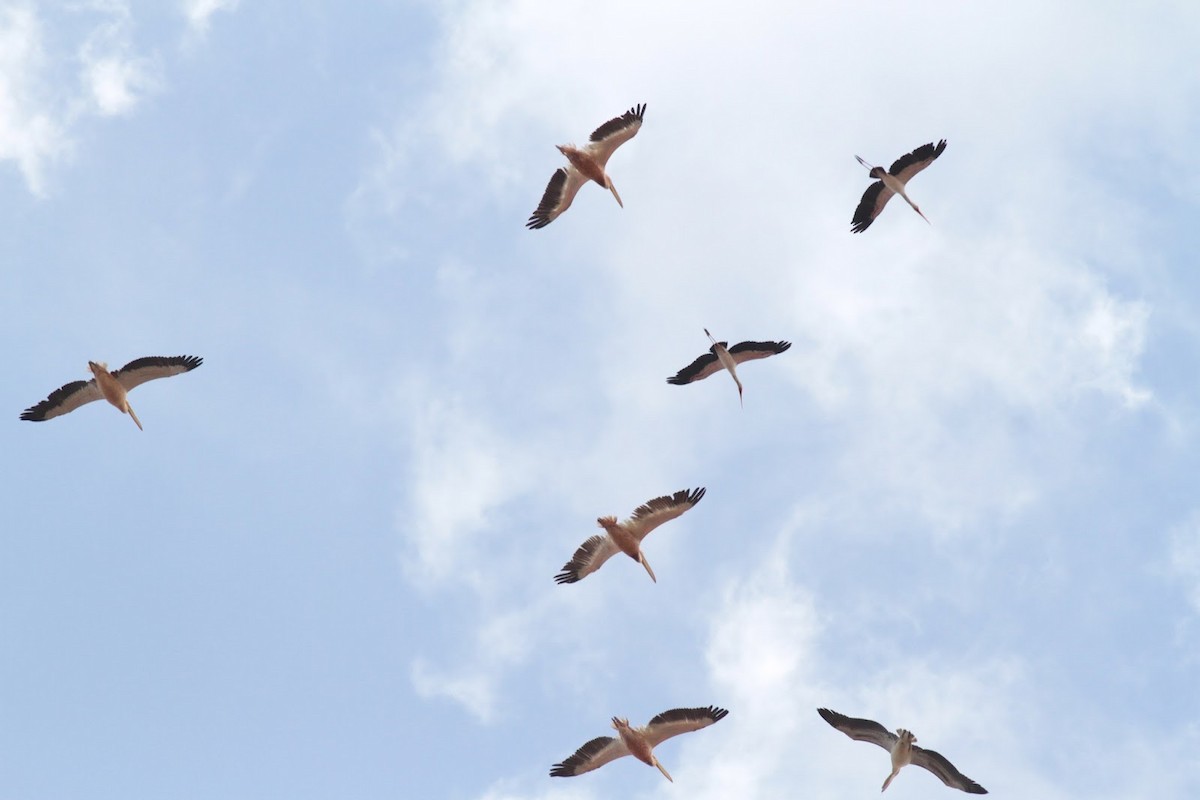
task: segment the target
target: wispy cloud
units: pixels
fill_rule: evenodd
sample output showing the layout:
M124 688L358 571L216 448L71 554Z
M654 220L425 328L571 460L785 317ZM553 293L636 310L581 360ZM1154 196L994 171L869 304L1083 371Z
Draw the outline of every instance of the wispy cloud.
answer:
M133 24L131 11L127 5L117 2L102 5L111 17L107 21L96 26L80 48L81 82L89 93L95 112L103 116L119 116L130 112L144 96L159 88L162 84L161 69L154 59L140 56L135 53L132 41Z
M186 0L183 4L183 10L190 32L196 36L203 37L208 33L213 15L220 11L235 12L241 0Z
M128 3L113 0L69 7L61 12L91 20L73 57L62 51L47 52L47 27L62 21L47 22L36 7L18 3L0 8L0 160L15 160L30 191L37 196L47 195L47 172L50 166L69 157L73 151L72 131L90 116L120 116L130 113L142 99L162 85L161 69L154 58L138 54L133 42L133 22ZM74 60L79 64L77 81L64 80L66 66Z
M48 97L48 90L43 84L46 59L43 48L43 32L41 23L33 9L24 5L11 5L0 9L0 160L15 160L31 192L40 196L45 193L45 168L47 163L63 157L71 151L62 116Z

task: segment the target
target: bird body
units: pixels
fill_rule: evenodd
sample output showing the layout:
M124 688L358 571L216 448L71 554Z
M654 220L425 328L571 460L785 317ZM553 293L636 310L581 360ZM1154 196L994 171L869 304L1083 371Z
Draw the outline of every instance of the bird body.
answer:
M575 583L597 570L614 554L622 552L643 565L652 580L656 583L656 577L641 549L641 542L650 532L663 523L679 516L699 502L706 492L704 487L691 490L680 490L671 495L657 497L638 507L630 518L619 524L615 516L604 516L597 519L597 524L605 530L605 534L592 536L581 545L555 578L558 584Z
M864 192L852 219L852 233L858 233L866 230L879 215L893 195L899 195L928 223L928 219L908 196L905 190L906 185L912 178L939 157L946 147L946 140L940 140L936 146L932 143L928 143L897 159L886 172L880 167L871 165L859 156L854 156L864 167L868 168L870 177L877 179Z
M743 395L743 386L736 372L737 365L746 361L764 358L784 352L791 347L791 343L784 341L779 342L769 341L764 342L748 341L741 342L731 348L727 347L727 342L718 342L705 327L705 333L712 343L708 353L699 357L672 377L668 378L667 382L673 385L683 385L704 379L723 369L729 372L737 387L741 403Z
M550 773L551 777L571 777L594 770L620 757L631 755L650 766L657 767L668 780L674 782L672 777L653 752L654 748L670 737L706 727L724 718L729 711L713 706L693 708L677 708L658 714L646 726L634 727L625 718L613 717L611 722L619 737L598 737L587 742L568 758L552 767Z
M542 229L568 209L580 188L590 180L611 191L618 204L623 208L623 203L606 169L606 165L616 148L636 135L641 126L646 106L642 104L629 109L624 115L613 118L593 131L588 144L581 149L571 145L556 145L557 149L569 160L571 166L559 169L551 176L541 201L526 223L528 229Z
M94 377L90 380L68 383L51 393L46 399L24 411L19 418L28 421L44 421L70 412L87 403L102 399L106 400L120 411L129 414L140 430L142 425L129 403L127 393L140 384L150 380L171 376L195 369L203 362L203 358L192 356L171 357L147 357L134 360L117 370L110 373L105 362L88 361L88 367Z
M971 779L962 774L948 759L934 751L922 748L916 745L917 738L908 730L901 728L894 734L875 721L861 718L850 718L826 708L819 708L818 713L830 725L853 739L876 744L889 752L892 768L891 772L883 783L881 791L885 791L902 768L911 763L930 771L946 785L973 794L988 794L987 790Z

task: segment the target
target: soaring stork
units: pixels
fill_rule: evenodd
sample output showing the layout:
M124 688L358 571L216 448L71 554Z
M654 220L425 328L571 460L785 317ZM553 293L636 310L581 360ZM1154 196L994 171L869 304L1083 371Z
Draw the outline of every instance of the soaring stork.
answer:
M669 496L664 495L651 500L638 507L630 518L618 524L616 516L605 516L597 519L598 525L605 529L606 533L594 535L583 543L555 578L556 583L563 584L575 583L599 569L611 556L620 551L642 564L654 583L656 578L639 545L646 535L663 523L679 516L699 502L706 492L706 488L700 487L693 490L680 490Z
M607 162L617 148L637 134L642 124L646 105L641 104L604 123L591 134L589 144L582 149L569 145L558 145L557 149L569 160L571 166L558 169L550 179L541 201L525 225L530 229L543 228L568 209L582 185L591 179L610 191L623 209L622 201L605 169Z
M146 381L175 375L192 370L201 365L203 359L195 356L176 356L172 357L143 357L130 362L116 371L110 372L106 363L89 361L87 366L94 376L92 380L71 382L55 390L44 400L23 412L19 419L30 421L44 421L70 412L85 404L103 398L124 413L128 413L141 430L142 425L128 402L127 392Z
M928 223L929 221L914 202L905 194L905 187L909 180L938 158L946 147L946 140L942 139L935 147L931 142L923 145L896 160L886 173L881 167L871 165L859 156L855 156L859 163L868 168L870 177L878 179L864 193L852 219L852 233L858 233L866 230L878 216L893 195L898 194Z
M892 771L883 783L881 791L886 790L901 768L911 763L930 771L946 785L973 794L988 794L987 790L958 771L951 762L937 752L919 747L914 744L918 739L910 732L900 727L894 735L877 722L865 719L851 718L825 708L819 708L818 712L830 725L856 740L870 742L888 750L891 757Z
M612 717L612 727L619 733L619 738L606 736L593 739L579 748L574 754L552 767L550 777L570 777L594 770L620 757L632 755L646 764L657 767L668 780L673 782L672 777L653 753L653 748L671 737L706 727L724 718L729 713L726 709L711 706L698 708L679 708L666 711L656 716L644 727L631 727L627 719Z
M745 341L728 348L726 342L717 342L705 327L705 333L712 343L708 353L699 357L672 377L668 378L667 382L674 385L683 385L706 378L723 368L727 370L737 386L739 394L739 402L743 402L743 387L736 373L736 365L746 361L764 358L784 352L791 347L791 343L786 341L779 342L771 341L763 342Z

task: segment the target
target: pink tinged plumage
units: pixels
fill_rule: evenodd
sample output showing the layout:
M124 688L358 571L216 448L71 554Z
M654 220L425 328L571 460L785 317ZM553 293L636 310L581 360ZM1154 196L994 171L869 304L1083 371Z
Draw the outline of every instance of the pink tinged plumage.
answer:
M557 149L570 161L569 166L556 170L548 183L541 201L526 223L528 229L542 229L567 210L581 187L590 180L611 191L618 204L623 208L623 203L606 169L607 162L618 147L636 135L642 124L646 105L642 104L632 108L622 115L611 119L592 132L588 145L579 149L571 145L558 145Z
M88 381L77 381L66 384L55 390L43 401L27 409L20 415L20 419L28 421L43 421L66 414L88 403L102 399L106 400L123 413L128 413L138 427L143 428L129 403L127 393L146 381L177 375L194 369L204 362L202 358L193 356L177 356L172 357L147 357L134 360L117 370L110 372L104 362L88 362L88 366L94 377Z
M600 517L596 522L606 532L591 537L583 543L555 577L555 581L560 584L576 583L597 570L613 555L621 551L642 565L655 583L656 578L641 549L641 542L648 534L660 525L679 516L697 504L707 491L700 487L693 490L680 490L671 495L657 497L638 507L630 518L619 524L614 516Z
M670 782L674 780L652 750L662 742L677 735L698 730L711 725L729 715L727 710L713 706L693 708L676 708L659 714L643 727L632 727L626 719L612 717L612 725L619 737L598 737L587 742L566 759L552 766L550 777L571 777L595 770L618 758L631 755L650 766L657 767Z

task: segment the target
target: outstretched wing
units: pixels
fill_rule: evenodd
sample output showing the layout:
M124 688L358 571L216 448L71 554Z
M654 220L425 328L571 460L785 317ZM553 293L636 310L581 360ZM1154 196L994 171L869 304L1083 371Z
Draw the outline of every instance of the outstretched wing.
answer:
M780 342L770 341L762 342L744 341L727 350L736 363L740 364L746 361L764 358L784 352L791 347L791 343L784 341Z
M146 381L177 375L194 369L203 363L203 358L192 356L177 356L173 357L143 357L130 362L112 374L127 392Z
M946 785L973 794L988 794L987 790L974 781L964 775L945 757L934 751L922 748L914 745L912 749L912 764L920 766L934 774Z
M640 104L632 108L620 116L609 120L596 129L590 136L590 142L587 148L592 157L603 167L617 148L637 134L643 122L646 105Z
M553 777L567 777L579 775L596 769L618 758L629 754L629 750L620 739L606 736L593 739L579 748L574 754L553 766L549 774Z
M575 583L597 570L613 555L618 552L617 546L607 534L597 534L588 539L578 548L573 556L562 568L561 572L555 576L556 583L563 584Z
M880 724L872 720L857 718L851 718L825 708L819 708L818 713L829 724L853 739L872 743L884 748L890 752L898 736L886 729Z
M86 381L75 381L64 385L50 393L48 397L34 406L27 409L20 415L20 420L33 421L44 421L70 412L87 403L101 399L102 394L94 379Z
M674 736L706 727L724 718L729 713L725 709L713 706L694 708L679 708L666 711L654 717L641 731L652 747Z
M527 229L540 229L547 225L568 209L580 188L588 179L572 166L557 169L549 181L541 201L526 223Z
M688 366L678 371L676 375L667 379L668 383L675 385L685 385L692 382L704 379L721 370L722 366L716 354L714 344L709 352L697 358ZM722 347L727 343L721 342Z
M890 166L889 173L895 176L903 183L907 183L911 178L924 169L941 155L946 147L946 140L942 139L935 147L933 143L927 143L900 157Z
M882 211L894 193L891 189L887 188L882 181L876 181L865 190L852 218L852 233L857 233L865 231Z
M623 525L640 541L655 528L664 523L679 516L694 506L704 495L706 490L703 486L692 490L679 490L672 495L655 498L637 508L630 519Z

